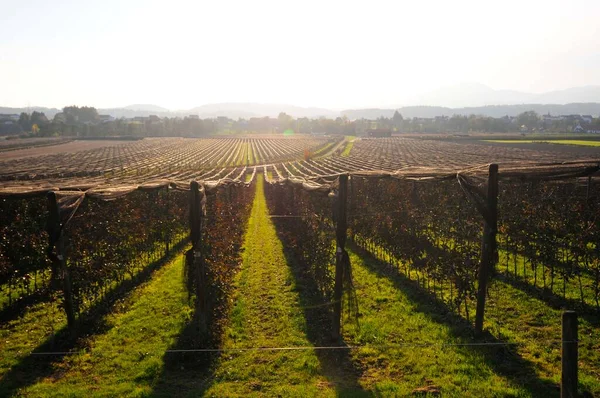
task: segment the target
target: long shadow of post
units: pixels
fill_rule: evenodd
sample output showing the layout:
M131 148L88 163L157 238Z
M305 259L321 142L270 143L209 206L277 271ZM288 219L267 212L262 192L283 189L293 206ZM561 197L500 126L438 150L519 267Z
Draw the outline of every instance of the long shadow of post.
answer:
M12 303L12 305L8 305L0 310L0 322L7 322L11 320L16 319L22 316L25 312L28 307L39 302L45 302L50 300L50 289L44 288L23 298Z
M201 396L210 388L214 381L214 368L220 356L220 352L194 352L189 350L198 346L198 333L196 320L192 319L181 331L176 341L163 356L164 368L156 383L150 396L157 397L188 396L188 395ZM218 342L214 336L207 346L218 347Z
M79 317L77 332L77 337L73 338L66 326L47 338L28 355L22 359L5 374L0 380L0 396L13 396L20 390L34 384L39 380L52 375L55 371L54 365L62 360L65 354L83 348L86 340L92 336L101 334L107 331L109 327L106 321L115 304L135 288L149 280L156 271L179 255L183 247L188 243L184 240L171 250L170 254L150 264L132 278L124 281L109 292L101 299L97 301L84 313Z
M385 264L363 249L351 243L350 247L354 253L363 259L364 265L371 271L392 281L397 288L403 292L414 305L415 310L426 315L434 322L448 326L452 335L458 339L457 343L462 344L487 342L493 345L464 346L456 348L467 353L477 352L482 355L485 361L496 373L505 377L529 392L533 396L559 396L559 386L549 381L539 378L533 364L519 355L514 346L501 344L509 341L499 339L487 332L476 342L473 325L464 318L452 311L445 303L422 287L415 281L409 279L401 273Z
M580 310L578 316L586 320L595 327L600 326L600 314L597 308L593 306L576 299L562 297L548 289L537 287L524 280L514 276L505 274L501 272L497 272L496 279L497 279L523 292L544 302L549 306L554 309L560 310L565 309L576 309Z
M282 219L274 222L279 239L283 242L284 252L288 266L295 281L296 290L299 294L300 302L306 322L306 336L314 347L332 346L331 336L332 316L329 306L323 303L316 283L301 264L297 260L291 251L287 236L283 231L286 220ZM362 373L353 361L350 355L350 349L341 349L327 350L314 350L324 375L335 387L338 394L356 396L374 396L371 392L364 390L358 381ZM334 344L344 347L345 343L339 344Z

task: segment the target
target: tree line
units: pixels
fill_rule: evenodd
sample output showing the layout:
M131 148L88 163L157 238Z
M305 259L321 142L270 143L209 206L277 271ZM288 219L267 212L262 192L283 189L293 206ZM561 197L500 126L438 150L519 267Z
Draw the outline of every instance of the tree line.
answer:
M515 117L496 118L478 115L463 115L443 116L432 118L404 118L397 110L391 118L381 117L374 120L362 119L350 120L346 117L328 118L295 118L282 112L277 118L267 117L234 120L226 117L209 118L203 119L193 115L186 117L161 118L155 116L115 119L107 115L100 115L94 107L67 106L50 121L42 112L22 113L16 125L16 133L22 133L22 136L65 136L88 137L121 136L141 137L164 136L183 136L198 137L219 133L232 134L248 132L280 134L288 132L297 133L357 135L372 129L388 129L394 132L415 133L439 133L498 132L535 131L564 132L575 131L582 123L581 118L569 117L561 119L543 118L534 111L524 112ZM585 129L600 130L600 118L595 118L589 123L584 123ZM15 125L9 133L15 133Z

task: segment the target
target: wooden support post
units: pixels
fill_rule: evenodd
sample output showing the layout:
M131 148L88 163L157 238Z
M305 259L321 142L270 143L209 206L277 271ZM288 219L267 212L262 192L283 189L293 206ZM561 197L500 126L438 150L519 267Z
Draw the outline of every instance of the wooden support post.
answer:
M333 312L332 333L332 338L336 341L340 339L341 329L341 320L343 288L343 256L345 251L345 247L347 228L347 191L348 175L340 175L339 180L339 187L336 208L336 260Z
M169 202L170 198L169 191L169 187L167 184L165 195L165 210L167 222L165 227L164 233L165 241L165 256L169 255L170 249L170 245L172 237L172 232L170 229L171 225L170 220L170 209Z
M200 336L205 336L208 330L207 317L205 279L205 273L202 249L202 195L198 182L192 181L190 184L190 212L191 234L193 257L193 270L195 281L195 315L198 322L198 332Z
M479 268L478 283L478 288L475 325L475 331L476 335L481 335L483 330L483 324L488 280L493 271L495 265L496 253L497 211L498 187L498 164L490 164L489 170L486 208L489 218L484 224L481 253L481 259Z
M562 364L561 383L561 398L573 398L577 397L578 374L578 326L577 313L573 311L564 311L562 315L562 349L561 360Z
M49 229L50 239L57 239L54 243L56 250L56 254L51 257L54 267L59 273L59 277L62 282L62 289L64 297L64 307L67 318L67 322L68 328L72 337L76 335L76 320L72 284L68 267L66 262L65 251L64 236L61 223L60 212L55 192L49 192L47 196L49 213Z

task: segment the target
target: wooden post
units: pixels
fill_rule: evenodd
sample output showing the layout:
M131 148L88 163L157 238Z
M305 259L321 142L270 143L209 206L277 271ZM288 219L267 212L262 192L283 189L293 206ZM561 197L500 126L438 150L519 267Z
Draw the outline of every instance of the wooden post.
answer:
M62 287L64 298L64 307L67 318L67 325L72 337L76 334L76 323L72 284L68 267L66 261L65 253L64 236L61 223L60 212L55 192L49 192L47 196L49 213L49 229L50 239L55 238L57 242L53 242L56 248L56 255L51 257L55 269L59 270L59 275L62 282Z
M201 238L202 226L202 196L198 182L192 181L190 184L190 210L191 236L193 256L193 267L195 282L195 313L198 323L198 332L200 336L206 335L208 331L206 301L205 294L206 290L204 285L205 275L204 262L202 256L202 242Z
M165 210L167 222L166 226L162 227L166 229L164 230L165 244L165 256L169 255L170 249L170 244L172 237L170 227L170 218L169 211L170 213L169 198L170 200L169 191L169 185L166 186L165 201Z
M562 347L561 362L562 366L561 381L561 398L573 398L577 397L578 374L578 326L577 313L573 311L564 311L562 315Z
M343 257L345 250L345 246L347 227L347 191L348 175L340 175L339 180L339 188L337 202L336 243L336 261L333 311L332 334L333 340L340 340L343 287Z
M490 164L489 169L486 210L490 219L485 221L484 226L478 280L479 284L478 289L476 310L475 329L476 335L482 335L483 327L484 314L488 280L495 264L497 220L498 174L498 164Z

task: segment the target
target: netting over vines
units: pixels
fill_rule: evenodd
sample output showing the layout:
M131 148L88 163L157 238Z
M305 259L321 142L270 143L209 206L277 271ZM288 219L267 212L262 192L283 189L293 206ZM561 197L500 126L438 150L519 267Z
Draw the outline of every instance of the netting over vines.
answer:
M600 280L600 192L597 162L584 161L556 164L508 164L500 168L491 191L486 165L457 172L444 169L409 167L392 172L378 171L350 172L348 199L348 235L355 244L389 265L390 269L416 282L430 293L467 318L473 315L476 297L479 304L486 288L479 289L480 277L487 281L483 268L493 276L505 275L526 284L527 289L539 290L540 297L564 307L576 307L586 312L599 310ZM288 240L302 258L310 247L320 247L315 238L319 236L315 229L328 227L317 223L319 214L331 212L331 204L305 200L317 193L335 191L339 174L323 177L280 179L270 187L273 214L303 216L278 221L291 236ZM308 270L324 260L306 258ZM483 267L485 252L489 258L489 266Z
M324 304L331 303L333 299L333 292L335 268L335 227L332 217L334 205L334 200L329 194L329 190L315 191L310 191L293 184L265 184L265 191L270 211L273 216L273 221L284 244L293 254L294 260L300 264L306 276L313 280L319 295L319 301Z
M27 201L11 198L0 198L0 310L10 306L31 296L46 292L50 281L50 261L46 255L46 249L48 242L48 236L45 230L48 214L46 199L38 197Z
M73 296L75 307L79 313L84 310L126 279L131 279L150 264L163 257L173 246L178 244L187 237L187 196L185 192L165 188L149 191L135 191L115 201L84 200L64 230L65 240L65 254L73 288Z
M555 181L542 181L535 179L512 180L501 182L499 202L499 233L498 237L500 259L498 267L501 272L542 290L549 297L560 297L586 309L592 306L600 310L600 179L591 176Z
M42 188L5 190L0 198L2 239L0 252L0 311L18 311L21 302L41 299L40 295L46 293L62 302L67 313L70 327L83 315L87 316L112 303L110 298L133 285L132 281L153 270L180 244L188 241L191 226L190 211L194 206L190 201L190 185L183 182L160 180L139 185L134 184L93 187L85 190L64 189L55 191ZM198 225L203 236L201 251L205 265L206 282L202 286L210 300L209 322L217 317L210 315L221 311L235 265L238 261L244 225L249 213L255 170L245 169L240 178L194 183L202 187L203 207L205 215L202 225ZM190 297L198 291L190 290Z
M349 225L351 238L359 246L385 261L408 278L413 279L457 309L463 306L467 315L470 299L475 297L483 218L455 180L437 179L420 181L388 178L364 178L353 176L350 181L349 210Z

